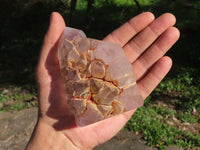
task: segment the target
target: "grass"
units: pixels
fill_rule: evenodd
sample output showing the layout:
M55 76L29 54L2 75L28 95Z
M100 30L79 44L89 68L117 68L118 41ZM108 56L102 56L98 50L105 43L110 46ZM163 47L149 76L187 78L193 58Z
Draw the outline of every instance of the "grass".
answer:
M179 113L176 115L178 119L182 122L187 123L197 123L198 119L198 117L194 115L190 115L192 114L188 112L183 113L182 111L181 113Z
M131 131L138 132L142 133L144 138L148 143L149 146L155 146L163 150L165 146L173 145L177 145L181 147L199 147L200 145L200 135L198 134L193 134L189 132L186 132L173 125L169 125L167 121L171 121L172 123L172 118L175 117L179 116L176 111L168 108L164 108L157 105L153 106L152 104L148 104L143 107L138 109L133 116L126 125L125 128ZM185 119L186 113L183 117L182 115L180 121L187 122L196 123L197 120L190 115L188 115Z
M189 68L181 68L178 73L172 73L165 79L159 85L147 100L145 106L138 109L134 115L130 120L125 127L129 130L134 131L138 131L142 133L147 141L149 146L156 146L160 148L160 149L164 149L164 146L173 144L184 148L193 147L200 147L200 137L199 133L200 127L196 133L191 133L191 130L185 131L179 127L187 123L190 127L193 124L199 124L200 118L198 114L194 114L192 113L194 110L200 113L200 95L199 86L200 80L196 77L198 70ZM161 106L155 101L161 97L167 97L167 101L163 100L164 106ZM175 101L171 100L173 99L178 99ZM173 118L177 118L174 122ZM168 123L171 122L171 124Z
M160 84L156 89L155 92L156 92L160 95L168 95L168 96L180 99L182 100L174 104L180 111L186 112L190 112L194 109L196 109L200 110L200 79L197 77L198 75L199 70L196 69L186 68L181 67L183 68L179 69L180 72L172 76L167 78L162 82Z
M36 94L35 92L31 93L26 90L25 90L20 87L13 87L8 90L2 90L2 92L0 92L0 114L1 112L10 111L16 111L28 108L33 107L38 105L37 100Z
M194 133L184 131L175 126L166 123L174 122L173 118L176 118L180 124L187 123L194 124L198 124L200 120L199 116L192 113L195 109L198 113L200 110L200 80L199 76L200 72L199 68L200 60L200 45L199 40L200 28L200 2L193 0L170 0L166 1L158 0L138 0L141 9L138 8L133 0L95 0L93 12L90 14L91 22L89 29L85 21L85 14L87 5L86 0L79 0L76 8L77 12L70 21L69 12L70 8L68 0L40 0L36 1L18 0L7 0L5 1L0 1L0 6L1 14L0 19L4 21L0 23L2 28L0 30L1 34L0 59L0 112L7 111L20 110L37 105L36 90L34 75L35 67L37 63L39 52L43 37L49 24L49 17L52 11L57 11L61 13L66 21L66 25L84 30L88 37L101 39L113 30L134 16L144 11L150 11L154 13L156 17L165 12L172 12L177 18L176 26L181 30L181 37L177 44L167 53L173 60L174 66L169 74L160 84L147 100L145 106L137 110L135 114L125 127L131 131L138 131L143 134L149 145L158 147L163 149L165 145L175 144L184 148L193 147L200 147L200 136ZM168 106L159 105L158 100L167 96L167 101L162 101ZM177 99L173 103L172 99ZM8 93L4 92L8 89Z

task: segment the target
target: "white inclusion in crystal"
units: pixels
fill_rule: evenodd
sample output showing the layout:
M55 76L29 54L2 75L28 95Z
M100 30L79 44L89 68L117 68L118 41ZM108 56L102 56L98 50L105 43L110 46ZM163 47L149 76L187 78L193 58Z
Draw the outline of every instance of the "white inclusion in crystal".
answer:
M76 49L80 51L82 53L87 52L89 47L88 41L86 36L84 32L80 30L68 27L66 27L64 31L63 35L67 40L77 42Z
M60 67L62 68L65 67L66 63L64 60L66 60L68 58L69 52L73 49L73 45L67 41L62 39L61 41L63 41L59 43L58 52L58 58L60 63Z

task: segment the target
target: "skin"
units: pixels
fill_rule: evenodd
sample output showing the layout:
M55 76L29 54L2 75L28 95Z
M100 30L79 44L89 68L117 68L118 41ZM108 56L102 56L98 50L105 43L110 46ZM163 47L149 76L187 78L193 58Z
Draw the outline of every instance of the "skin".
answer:
M75 125L75 120L67 109L64 91L57 56L58 41L65 27L65 23L62 17L59 13L53 12L51 15L49 28L45 36L44 41L36 70L36 74L39 90L38 89L39 99L39 110L38 121L31 138L26 148L27 150L38 149L48 150L55 149L77 150L79 149L84 150L93 148L99 144L105 142L111 138L123 127L133 114L135 110L130 111L85 127L79 127ZM138 86L144 99L149 95L165 76L172 66L172 60L168 57L164 55L173 45L178 39L180 34L177 28L173 27L176 20L172 14L166 13L155 19L153 14L149 12L145 12L133 18L114 31L104 38L105 41L109 41L121 44L125 53L131 62L133 67L133 71L136 77Z

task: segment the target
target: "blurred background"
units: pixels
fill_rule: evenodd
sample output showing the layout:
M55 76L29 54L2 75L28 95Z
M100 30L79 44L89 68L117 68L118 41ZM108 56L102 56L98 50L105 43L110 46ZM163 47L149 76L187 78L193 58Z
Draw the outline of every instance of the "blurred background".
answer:
M200 0L120 0L0 0L0 87L0 113L13 111L17 111L28 108L37 106L37 91L35 81L34 72L43 38L49 24L49 19L51 12L56 11L60 12L66 21L66 25L83 30L91 38L101 39L134 16L142 12L147 11L154 13L156 17L166 12L174 13L177 19L176 27L180 30L181 36L179 40L166 55L169 55L173 60L173 65L172 69L165 79L160 84L156 89L147 99L144 107L138 109L135 114L123 129L131 131L141 135L148 145L162 149L167 145L177 145L185 149L191 149L200 148L200 54Z

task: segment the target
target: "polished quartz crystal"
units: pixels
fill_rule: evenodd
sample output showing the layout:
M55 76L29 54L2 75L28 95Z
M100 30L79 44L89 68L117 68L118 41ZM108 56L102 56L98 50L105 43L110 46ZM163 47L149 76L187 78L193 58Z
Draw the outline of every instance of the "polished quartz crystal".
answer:
M135 78L133 73L133 69L131 64L128 59L125 55L120 45L118 44L87 38L83 31L67 27L66 27L62 36L59 42L58 53L58 57L62 76L66 94L66 100L68 104L69 108L74 115L76 120L77 125L82 126L88 125L102 120L124 112L129 111L135 108L142 106L144 101L137 86Z

